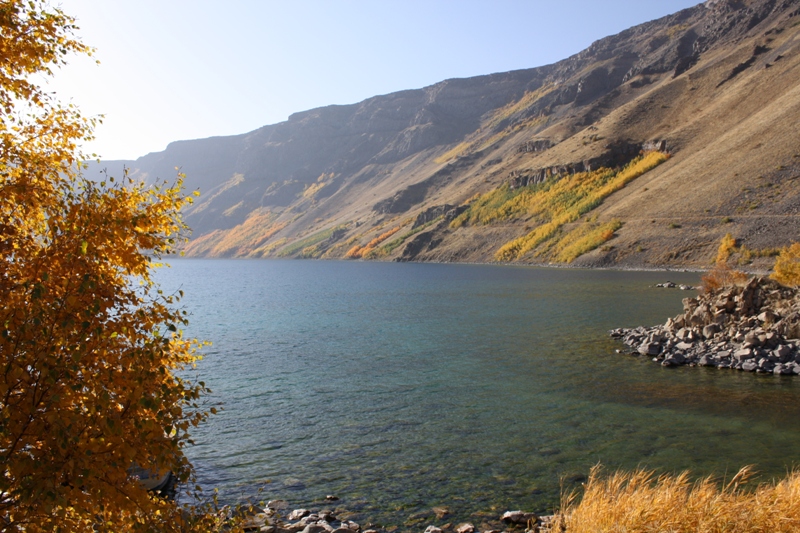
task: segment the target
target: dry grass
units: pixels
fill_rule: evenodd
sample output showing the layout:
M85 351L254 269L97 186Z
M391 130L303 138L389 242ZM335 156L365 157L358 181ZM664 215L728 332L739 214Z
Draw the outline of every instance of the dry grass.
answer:
M745 485L753 473L749 467L744 468L732 479L722 485L709 477L691 483L689 474L655 476L651 471L616 472L604 477L599 467L594 467L578 504L574 494L564 499L557 521L564 525L569 533L643 533L648 532L683 533L788 533L800 531L800 473L792 472L784 480L752 486Z

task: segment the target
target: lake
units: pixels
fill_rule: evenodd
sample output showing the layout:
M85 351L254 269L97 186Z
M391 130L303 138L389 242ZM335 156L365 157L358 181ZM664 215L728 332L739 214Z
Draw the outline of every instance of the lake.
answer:
M700 368L663 368L647 359L614 353L623 346L606 335L609 328L659 324L681 311L681 299L696 293L652 287L662 281L699 284L698 273L552 269L512 266L357 262L175 259L157 275L165 291L185 290L181 304L191 313L187 335L212 341L195 375L214 391L206 402L225 409L193 433L197 444L187 450L204 488L219 487L222 501L287 499L292 507L348 509L356 521L411 526L468 520L477 524L506 510L548 511L557 505L562 491L579 487L591 467L599 463L610 469L642 466L669 473L688 469L697 475L731 476L743 465L754 464L764 480L783 475L800 455L800 382L797 378ZM431 516L430 508L439 505L448 506L453 514L443 521ZM334 505L322 501L329 493L340 498Z

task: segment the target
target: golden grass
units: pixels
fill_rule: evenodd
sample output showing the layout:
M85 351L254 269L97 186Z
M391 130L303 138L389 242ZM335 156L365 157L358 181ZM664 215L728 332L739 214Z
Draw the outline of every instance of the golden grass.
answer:
M579 503L574 494L564 498L561 511L557 514L556 522L566 526L567 533L648 533L790 533L800 531L800 473L792 472L783 480L751 487L746 484L753 471L746 466L729 481L721 485L710 477L691 482L688 473L657 476L651 471L616 472L604 477L596 466L591 472Z
M445 153L441 155L434 160L435 163L440 164L444 163L461 155L467 151L471 147L471 143L467 142L462 142L451 149Z

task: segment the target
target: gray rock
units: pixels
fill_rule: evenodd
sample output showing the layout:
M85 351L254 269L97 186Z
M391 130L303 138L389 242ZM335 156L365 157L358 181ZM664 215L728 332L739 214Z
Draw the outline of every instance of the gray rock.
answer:
M329 523L334 521L336 520L336 516L332 513L327 511L323 511L319 513L319 519Z
M270 500L267 504L267 508L274 510L284 510L289 508L289 503L285 500Z
M702 355L698 361L698 365L703 366L714 366L714 363L712 358L707 355Z
M710 339L714 337L714 335L720 332L721 328L719 324L714 323L708 325L703 328L703 335L706 339Z
M442 533L443 531L442 529L437 527L433 525L430 525L426 528L424 533Z
M538 521L538 516L534 513L529 513L517 510L518 511L506 511L501 517L501 521L512 524L527 524L531 520Z
M474 533L475 529L474 525L470 523L462 523L457 526L455 530L456 533Z
M743 348L736 351L733 355L737 360L741 361L745 360L750 359L754 356L753 351L749 348Z
M638 352L643 355L657 355L661 352L661 348L660 344L654 343L644 343L638 347Z
M308 516L312 513L308 510L304 509L296 509L291 511L287 517L288 520L298 520Z
M716 352L715 356L717 359L728 358L732 355L730 350L721 350Z
M308 523L304 528L301 533L323 533L323 532L327 533L327 529L321 525L317 523ZM332 527L331 530L332 532Z
M756 362L751 360L748 360L741 365L741 369L745 371L751 372L755 370L758 366Z
M785 375L791 375L793 372L793 366L787 365L780 364L780 363L774 366L773 372L774 374Z
M241 525L242 529L245 531L259 530L265 527L272 526L273 524L269 516L265 513L259 513L252 516L249 516L245 518Z
M761 346L762 342L758 335L752 332L746 334L744 340L744 344L743 342L744 347L756 347Z
M773 355L778 358L782 362L787 362L789 357L791 356L792 350L789 346L783 344L778 346L772 351Z
M768 309L759 314L757 318L761 322L770 324L775 322L779 318L773 311Z

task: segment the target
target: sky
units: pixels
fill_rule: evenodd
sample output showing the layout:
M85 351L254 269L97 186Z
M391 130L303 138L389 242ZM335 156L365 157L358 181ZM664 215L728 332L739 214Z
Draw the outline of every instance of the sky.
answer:
M556 62L578 52L600 38L700 3L694 0L224 0L52 0L68 14L77 18L79 40L97 49L93 59L75 56L46 83L62 101L76 103L87 116L104 115L103 122L96 131L96 139L82 148L105 159L131 159L162 150L172 141L243 133L286 120L292 113L332 104L353 104L372 96L427 86L444 80L540 66Z

